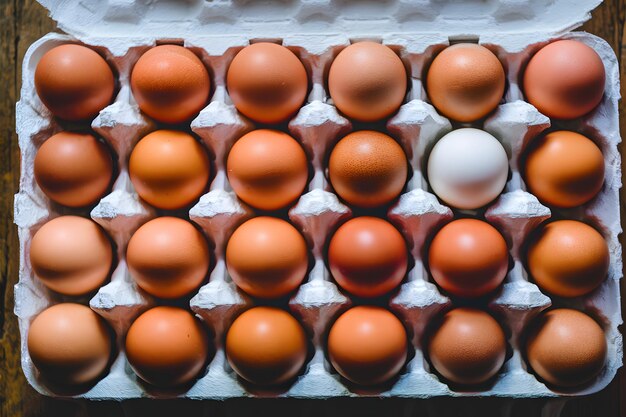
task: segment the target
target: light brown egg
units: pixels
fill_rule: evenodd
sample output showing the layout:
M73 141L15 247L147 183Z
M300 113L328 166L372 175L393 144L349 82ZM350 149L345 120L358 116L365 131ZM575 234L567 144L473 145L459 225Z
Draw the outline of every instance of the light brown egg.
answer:
M209 246L204 236L188 221L173 217L159 217L144 224L135 232L129 241L126 256L130 274L140 288L154 296L167 299L178 298L188 294L199 287L209 272L210 262Z
M150 49L141 56L133 68L130 81L133 95L140 109L149 116L159 121L172 124L185 122L195 117L208 102L211 89L211 84L208 72L200 59L190 50L178 45L160 45Z
M480 45L471 43L460 43L448 47L436 56L428 70L426 77L426 89L430 100L440 113L447 117L460 122L471 122L485 117L495 109L502 99L505 88L505 72L502 65L496 56L488 49Z
M306 154L298 142L287 134L276 130L260 129L251 132L241 137L233 146L228 156L227 163L227 171L229 182L238 197L252 206L262 210L277 210L285 207L294 202L303 192L307 184L308 174L308 168Z
M305 333L298 321L286 311L273 307L254 307L237 317L227 332L225 348L228 362L238 375L249 382L259 385L267 386L284 384L294 379L304 365L307 354L307 341Z
M28 349L30 358L37 369L46 380L63 386L80 385L92 383L99 379L108 367L112 351L112 333L102 318L88 307L79 304L69 303L62 303L50 307L42 312L33 320L28 331Z
M285 121L296 113L303 104L307 94L308 86L307 74L303 64L294 53L285 47L277 44L265 42L260 42L245 47L235 56L228 69L226 82L229 95L237 109L246 116L258 122L268 124L275 124Z
M236 285L252 296L264 298L275 298L284 296L292 292L301 284L307 273L308 263L307 245L301 234L289 223L281 219L270 217L257 217L247 221L235 230L227 244L226 253L226 260L229 273Z
M357 306L343 313L332 326L328 338L328 354L331 363L340 375L352 382L359 385L374 385L381 384L395 377L403 367L406 361L408 344L406 330L398 318L388 310L374 306Z
M542 113L549 117L559 119L572 119L583 116L593 110L601 101L604 93L605 83L605 68L599 55L590 47L581 42L573 40L560 40L551 43L541 49L530 59L523 76L523 88L526 99Z
M584 204L591 200L601 189L604 182L604 161L603 154L595 143L581 134L568 131L554 131L537 139L531 144L524 163L524 178L530 192L546 205L564 208L570 208Z
M607 353L607 346L604 332L595 320L581 312L569 309L555 309L543 314L531 323L526 343L526 355L531 368L541 379L554 386L567 388L581 385L589 382L603 369Z
M104 195L109 188L113 173L113 163L111 154L107 146L90 134L70 132L60 132L46 140L38 150L34 162L34 175L38 185L50 199L62 205L70 207L82 207L94 204Z
M129 165L130 178L139 196L148 203L158 208L169 210L179 209L190 205L194 202L205 192L210 174L210 165L208 156L202 145L192 136L184 132L172 130L158 130L147 135L137 143L130 156Z
M502 283L506 276L508 268L508 249L504 238L494 227L484 221L473 219L460 219L451 222L444 226L433 238L429 251L429 268L435 282L446 291L454 295L462 297L479 297L489 293L497 288Z
M328 174L331 184L338 195L350 205L368 208L376 207L390 203L399 196L405 185L407 178L407 159L402 147L392 138L382 133L374 131L357 131L346 136L340 140L331 152L328 168Z
M336 107L349 118L367 122L375 121L389 117L397 111L404 99L407 89L407 73L402 61L394 51L388 47L379 43L362 41L355 43L347 47L339 53L332 63L329 71L328 82L329 93Z
M455 384L466 385L477 385L487 381L498 373L505 361L506 353L506 341L504 332L496 320L486 312L472 308L462 308L452 309L444 315L439 326L433 333L428 344L428 354L433 367L447 380Z
M529 272L535 283L543 290L555 295L565 297L578 297L589 293L598 287L606 278L610 262L608 246L602 235L592 227L582 222L571 220L559 220L541 226L530 235L527 257L527 264Z
M133 322L128 331L125 344L126 354L133 371L143 380L152 385L160 387L175 387L189 383L198 377L203 370L212 351L207 332L201 322L188 311L177 307L165 306L157 306L143 313Z
M56 292L71 296L87 294L94 291L104 283L108 278L112 268L113 253L110 241L99 225L89 219L76 216L61 216L47 222L33 236L30 247L30 261L34 274L47 287Z
M106 61L96 52L84 46L73 44L66 44L55 47L43 55L37 65L34 77L36 91L44 105L56 116L62 119L73 121L78 121L92 119L104 108L112 102L115 89L115 81L113 73Z
M328 259L329 267L333 277L342 288L357 296L364 297L376 297L386 294L398 286L405 276L408 265L407 247L402 235L395 227L385 220L374 217L358 217L348 221L341 226L331 238L328 251Z

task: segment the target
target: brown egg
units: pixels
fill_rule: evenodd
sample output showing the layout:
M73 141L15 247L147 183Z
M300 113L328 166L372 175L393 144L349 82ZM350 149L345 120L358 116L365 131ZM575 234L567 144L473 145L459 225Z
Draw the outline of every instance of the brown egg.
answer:
M561 387L574 387L587 383L601 371L605 363L607 352L607 345L603 330L592 318L581 312L569 309L555 309L547 312L531 323L526 343L526 355L531 368L538 376L549 384Z
M460 122L471 122L485 117L495 109L502 99L505 88L505 72L502 65L496 56L488 49L480 45L471 43L460 43L448 47L436 56L428 70L426 78L426 88L429 98L438 111L447 117Z
M367 122L375 121L389 117L397 111L403 102L407 89L407 73L402 61L394 51L388 47L378 43L365 41L355 43L347 47L339 53L332 63L329 72L328 83L329 93L337 109L349 118Z
M129 172L131 180L139 196L148 203L158 208L170 210L178 209L188 206L197 200L205 192L210 174L210 166L209 159L203 146L192 136L184 132L171 130L159 130L149 134L139 141L130 155Z
M228 361L231 366L240 377L254 384L261 385L279 385L294 379L305 363L307 354L307 341L305 333L298 321L286 311L273 307L255 307L248 310L235 319L227 333L225 349Z
M170 299L181 297L198 288L208 274L210 263L209 246L204 236L188 221L173 217L160 217L146 223L135 232L129 241L126 256L130 275L141 288L150 294L162 298Z
M115 81L113 73L106 61L96 52L86 47L74 44L66 44L55 47L43 55L37 65L34 78L36 91L44 105L56 116L62 119L73 121L92 119L113 100Z
M428 344L428 353L432 364L436 371L449 381L456 384L467 385L481 384L487 381L498 373L505 361L506 351L506 341L504 332L496 320L486 312L471 308L457 308L445 313L439 326L433 333Z
M357 306L343 313L332 326L328 338L328 354L332 365L343 377L358 385L375 385L383 383L395 377L403 367L406 361L408 344L406 330L398 318L389 311L380 307L370 306Z
M399 285L407 272L408 261L407 248L403 236L395 227L385 220L374 217L358 217L348 221L341 226L331 238L328 251L328 263L333 277L342 288L357 296L364 297L376 297L388 293Z
M50 307L39 314L32 322L28 331L28 349L31 360L37 369L46 380L62 385L81 385L95 382L106 371L111 357L112 347L112 333L102 318L88 307L79 304L69 303L62 303Z
M589 293L598 287L606 278L610 262L608 246L602 235L592 227L582 222L571 220L561 220L546 224L537 229L530 237L527 256L527 264L529 272L535 283L542 289L554 295L565 297L578 297Z
M303 104L307 94L308 86L307 74L303 64L294 53L285 47L274 43L260 42L246 47L237 54L229 66L226 82L230 97L238 110L246 116L260 123L273 124L283 122L296 113Z
M298 142L287 134L276 130L262 129L250 132L239 139L233 146L228 156L227 163L227 171L229 182L238 197L250 205L262 210L277 210L285 207L294 202L303 192L307 184L308 174L308 168L306 154Z
M46 287L61 294L73 296L86 294L94 291L104 283L108 278L112 268L113 253L110 241L101 228L92 220L76 216L61 216L47 222L33 236L30 247L30 261L34 274Z
M128 360L134 372L143 380L152 385L160 387L173 387L186 384L197 378L204 369L211 351L207 332L201 322L188 311L177 307L165 306L157 306L143 313L133 322L127 333L125 345Z
M193 52L181 46L173 45L160 45L150 49L141 56L133 68L130 81L133 95L140 109L149 116L159 121L172 124L185 122L195 117L208 102L211 89L211 84L208 72L200 59Z
M407 163L406 156L401 146L393 139L385 134L373 131L357 131L346 136L340 140L331 152L328 168L328 175L334 189L339 196L349 204L361 207L370 208L388 204L400 195L405 185L407 178Z
M591 140L580 134L568 131L555 131L536 139L531 145L525 160L524 173L525 180L530 192L545 204L556 207L569 208L584 204L592 199L601 190L604 180L604 161L602 152Z
M504 238L495 228L486 222L474 219L460 219L451 222L444 226L434 237L429 250L429 268L435 282L442 288L453 295L463 297L478 297L489 293L499 287L505 278L508 270L508 249Z
M530 59L523 76L523 88L526 99L542 113L549 117L559 119L573 119L584 115L594 109L601 101L604 93L605 83L605 68L599 55L590 47L581 42L573 40L561 40L551 43L541 49Z
M302 282L307 273L308 263L307 245L302 236L292 225L283 220L272 217L257 217L246 222L237 228L231 237L226 248L226 264L228 268L228 272L237 286L249 294L260 298L275 298L284 296L295 290Z
M94 204L106 193L110 186L113 173L113 163L111 154L106 145L99 141L91 134L68 132L60 132L46 140L38 150L34 162L34 175L38 185L50 199L60 204L71 207L82 207Z

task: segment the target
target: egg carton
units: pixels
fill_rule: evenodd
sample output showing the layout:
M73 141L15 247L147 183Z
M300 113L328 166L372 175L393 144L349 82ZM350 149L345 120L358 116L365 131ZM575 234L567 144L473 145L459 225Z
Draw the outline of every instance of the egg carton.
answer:
M619 279L622 275L619 204L621 182L618 117L619 81L617 60L608 43L590 34L568 31L583 22L599 1L587 0L545 2L510 0L461 4L453 1L410 0L383 2L355 2L331 0L292 2L203 1L199 0L139 2L131 0L82 0L72 5L63 0L40 0L69 35L50 33L34 43L24 57L21 97L17 105L17 129L22 160L19 192L15 197L15 216L20 242L19 282L15 287L15 309L21 333L22 367L31 386L44 395L94 399L163 398L223 399L248 396L314 398L374 396L420 398L451 396L550 397L590 394L606 387L622 364L622 347ZM137 140L160 126L139 111L129 86L130 71L141 54L157 43L180 43L199 55L211 73L212 99L189 126L213 157L213 173L210 188L189 211L175 213L196 223L212 242L214 264L207 281L187 304L210 327L216 352L195 384L180 390L160 390L143 383L130 368L123 349L125 333L135 317L158 303L134 284L125 261L125 247L131 235L143 223L161 214L138 198L128 176L128 157ZM311 345L308 363L292 384L279 390L255 387L238 378L226 361L223 344L226 331L238 314L259 302L238 290L228 275L224 259L225 244L236 227L258 213L235 197L225 173L225 159L234 141L257 126L236 111L225 87L225 74L231 60L242 47L262 39L284 44L303 61L310 79L308 100L293 119L281 127L300 141L307 153L312 174L306 193L284 214L304 234L313 258L307 278L285 305L306 329ZM337 288L323 259L329 238L339 225L356 214L332 193L324 166L329 152L338 140L351 131L373 126L350 122L337 111L327 93L326 78L332 59L354 40L374 40L390 46L403 59L409 71L410 87L401 109L381 127L401 143L413 170L404 192L385 215L405 236L414 265L397 292L371 302L387 306L401 318L411 339L409 360L399 377L382 387L366 388L351 384L332 370L325 353L325 336L335 317L359 301ZM431 369L424 350L424 335L432 318L452 307L452 301L434 285L424 264L428 243L437 229L458 216L482 217L498 228L507 240L513 264L501 289L480 304L498 319L508 335L508 353L505 365L489 384L472 391L460 391L451 387ZM119 78L117 97L91 122L91 128L110 145L117 155L117 176L111 191L90 211L64 208L48 200L34 181L33 162L38 147L56 131L86 126L57 121L39 100L33 84L35 65L47 50L67 42L86 44L105 56ZM85 392L67 393L42 381L29 356L26 343L29 325L39 312L51 305L66 301L85 303L108 321L117 334L117 352L107 375ZM578 308L595 317L605 330L608 352L605 368L591 383L576 391L560 391L547 387L531 373L523 358L520 337L529 320L551 305ZM91 217L106 230L115 243L118 261L111 278L93 297L65 297L47 290L33 275L28 255L32 236L46 221L66 213ZM549 217L580 219L593 225L607 238L611 260L609 276L591 295L569 300L544 295L529 279L520 250L530 231ZM509 156L510 176L502 196L480 211L459 212L443 205L431 192L424 174L428 155L435 142L453 127L480 127L500 139ZM604 97L598 108L582 119L568 122L552 121L523 100L519 83L521 71L533 53L550 41L563 38L580 40L596 50L604 62L607 76ZM550 127L577 130L596 141L605 158L606 179L601 193L589 203L577 209L551 211L526 190L519 168L520 155L532 139ZM422 81L426 68L438 52L456 40L479 42L497 54L507 71L507 90L501 104L484 122L460 125L440 116L429 102Z

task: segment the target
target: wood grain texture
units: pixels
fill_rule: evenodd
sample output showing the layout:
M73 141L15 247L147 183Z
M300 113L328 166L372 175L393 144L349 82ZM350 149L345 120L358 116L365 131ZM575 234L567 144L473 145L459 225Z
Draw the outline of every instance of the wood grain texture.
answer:
M15 130L15 104L19 97L22 58L29 44L55 28L43 7L33 0L0 0L0 89L0 359L0 417L39 416L55 417L104 416L238 416L250 415L275 417L283 415L292 417L325 415L342 416L456 416L552 416L601 417L625 416L626 372L621 372L608 388L594 395L570 400L550 400L540 399L518 400L469 398L463 399L440 398L431 400L377 399L340 399L324 401L296 400L231 400L222 402L174 400L160 401L134 400L121 403L57 400L38 395L27 383L21 370L19 351L19 333L16 319L13 313L13 289L18 277L18 244L16 227L12 224L13 196L17 191L19 175L19 154ZM594 11L592 18L582 29L604 38L612 45L621 63L626 53L626 34L624 27L626 0L607 0ZM626 131L626 114L623 101L620 105L622 133ZM622 208L622 223L626 224L624 212ZM622 83L622 96L626 91ZM626 72L621 65L622 75Z

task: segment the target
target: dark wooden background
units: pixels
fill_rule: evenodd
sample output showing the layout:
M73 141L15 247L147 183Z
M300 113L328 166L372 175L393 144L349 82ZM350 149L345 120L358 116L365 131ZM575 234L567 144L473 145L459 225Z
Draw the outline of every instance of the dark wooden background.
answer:
M299 400L230 400L226 402L170 400L163 401L137 400L122 402L92 402L49 399L36 393L26 382L21 369L19 351L19 333L16 319L13 313L13 287L18 278L18 246L17 231L13 223L13 195L17 192L19 176L19 153L15 129L15 104L19 97L22 58L29 45L45 34L55 29L54 22L48 18L46 10L33 0L0 0L0 46L2 54L0 60L0 334L0 417L27 416L115 416L142 417L174 415L182 417L209 416L305 416L334 415L344 417L351 415L366 416L492 416L549 417L556 416L603 417L626 416L626 372L621 372L607 389L594 395L570 400L548 400L542 399L520 400L470 398L458 399L441 398L432 400L376 399L344 399L321 401ZM582 29L605 38L616 52L623 75L622 56L625 52L624 20L626 12L626 0L607 0L593 12L593 17ZM622 102L620 106L622 132L626 132L626 113ZM624 214L622 209L622 223L626 224Z

